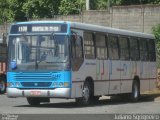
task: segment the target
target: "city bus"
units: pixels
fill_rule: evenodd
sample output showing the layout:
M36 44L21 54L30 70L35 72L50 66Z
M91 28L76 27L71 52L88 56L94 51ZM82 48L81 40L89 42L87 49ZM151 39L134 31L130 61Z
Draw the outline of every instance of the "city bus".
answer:
M153 35L149 34L118 29L89 24L65 21L29 21L27 22L19 22L12 24L10 30L8 38L9 53L8 57L7 88L7 93L8 97L26 97L29 104L32 105L38 105L43 102L50 102L50 98L58 98L75 99L76 102L84 105L88 105L98 100L101 96L124 95L129 96L130 100L134 102L139 100L141 93L151 90L155 88L156 76L156 62L155 43L155 39Z

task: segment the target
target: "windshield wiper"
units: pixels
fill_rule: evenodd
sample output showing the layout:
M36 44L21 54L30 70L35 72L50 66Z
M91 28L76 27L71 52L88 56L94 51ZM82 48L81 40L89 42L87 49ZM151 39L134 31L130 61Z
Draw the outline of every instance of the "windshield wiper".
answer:
M59 50L58 43L55 38L55 33L53 31L51 34L52 41L53 39L55 46L54 56L57 56L59 54L57 53Z
M38 60L37 62L38 59L38 55L40 55L40 45L42 41L41 42L41 37L43 37L39 35L36 41L36 49L35 62L35 69L38 69Z

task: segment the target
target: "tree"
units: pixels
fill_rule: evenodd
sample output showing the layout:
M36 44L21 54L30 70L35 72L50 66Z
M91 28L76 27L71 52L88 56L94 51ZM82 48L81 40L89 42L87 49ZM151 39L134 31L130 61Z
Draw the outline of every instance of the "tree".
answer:
M25 14L22 10L22 6L25 0L0 0L0 16L1 16L0 20L0 24L4 23L5 22L21 21L25 19L25 17L24 19Z
M0 24L4 23L8 18L7 15L9 12L8 5L7 1L0 0L0 17L1 15L0 20Z
M156 45L157 59L158 67L160 67L160 24L158 24L158 25L153 27L153 34L155 35L156 41Z
M91 9L97 10L101 9L105 9L109 6L113 6L124 5L133 5L148 4L160 4L160 0L89 0L93 2L90 3L91 7Z
M85 0L62 0L59 7L59 14L67 15L72 14L79 14L82 10L83 8L84 10Z
M61 0L44 0L46 1L42 0L27 0L23 5L22 11L25 13L28 18L50 18L54 17L55 14L58 14L58 7L60 4Z
M25 1L26 0L7 0L8 6L10 13L8 15L9 18L7 19L12 22L13 21L22 21L26 20L26 18L25 14L22 10L23 5Z
M91 9L96 10L97 8L98 10L104 10L104 9L107 9L108 6L108 1L111 3L111 0L110 1L109 0L92 0L92 2L90 2L90 7L91 7ZM91 1L91 0L90 0Z
M113 0L116 1L120 4L118 5L134 5L147 4L159 4L160 2L160 0Z

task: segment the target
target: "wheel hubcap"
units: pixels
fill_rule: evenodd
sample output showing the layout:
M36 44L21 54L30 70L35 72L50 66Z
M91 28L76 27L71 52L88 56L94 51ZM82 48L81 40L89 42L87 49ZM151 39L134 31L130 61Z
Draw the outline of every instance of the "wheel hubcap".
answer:
M134 87L134 98L137 98L138 96L138 86L136 84Z
M90 93L89 92L89 88L88 87L84 87L83 92L83 97L86 102L89 100Z

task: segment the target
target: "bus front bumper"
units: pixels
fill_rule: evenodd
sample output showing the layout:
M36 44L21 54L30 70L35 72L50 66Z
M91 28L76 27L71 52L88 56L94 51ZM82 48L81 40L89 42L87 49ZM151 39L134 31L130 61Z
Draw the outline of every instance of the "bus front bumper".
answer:
M47 89L25 89L11 88L7 88L7 96L10 97L43 97L58 98L70 98L71 96L71 88L63 88Z

